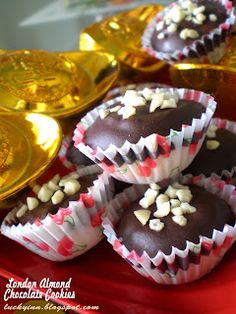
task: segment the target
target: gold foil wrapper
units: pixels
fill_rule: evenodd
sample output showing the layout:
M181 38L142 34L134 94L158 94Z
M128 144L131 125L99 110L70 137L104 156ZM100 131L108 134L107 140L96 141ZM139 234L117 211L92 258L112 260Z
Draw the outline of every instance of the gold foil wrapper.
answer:
M220 118L236 119L231 116L235 110L235 97L236 75L236 36L231 36L226 54L224 56L217 64L205 64L183 63L176 63L170 67L170 73L172 82L175 86L180 87L191 88L214 94L218 104L216 115L222 117Z
M37 50L21 50L19 51L10 51L0 55L0 110L5 111L35 112L48 114L55 117L66 117L82 111L87 108L96 100L104 95L116 79L119 73L119 66L113 55L106 53L99 53L75 52L55 54L55 53Z
M141 45L141 38L144 30L148 23L159 11L163 9L163 6L159 5L145 5L117 15L107 18L100 22L87 27L81 33L79 41L80 41L80 50L88 50L99 51L103 49L115 55L117 59L126 65L143 72L151 72L156 71L162 67L165 63L150 56L145 52Z
M52 118L45 115L34 113L0 113L0 139L1 145L7 150L3 159L1 156L0 179L0 201L1 201L13 195L21 190L38 177L46 170L56 156L61 145L62 137L61 129L58 123Z

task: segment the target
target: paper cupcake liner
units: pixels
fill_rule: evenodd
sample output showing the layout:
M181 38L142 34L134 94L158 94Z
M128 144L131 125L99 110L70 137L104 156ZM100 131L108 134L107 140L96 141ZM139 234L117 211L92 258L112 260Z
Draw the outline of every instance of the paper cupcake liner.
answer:
M161 21L170 8L179 2L173 3L162 11L157 14L155 18L151 21L145 30L142 39L142 45L145 50L152 56L158 59L163 60L171 64L181 61L186 58L190 61L194 62L198 61L204 63L217 63L223 56L226 50L227 45L226 45L228 36L229 38L231 26L235 24L235 13L231 2L227 0L216 0L225 7L228 17L225 22L221 24L216 28L207 34L206 34L199 39L197 39L189 46L184 47L184 49L176 51L172 53L166 53L154 50L151 44L151 38L155 28L157 22Z
M89 187L87 193L81 193L78 201L70 201L68 208L59 208L57 213L53 215L49 213L43 220L36 219L32 225L31 223L8 226L5 218L1 226L1 233L9 238L18 242L31 251L47 259L54 261L65 261L81 255L101 241L103 237L101 225L101 217L104 213L104 206L113 196L113 185L112 178L104 172L103 174L98 176L98 179L93 182L93 186ZM81 177L87 174L91 174L90 170L85 167L78 171ZM14 215L16 208L7 215Z
M186 240L186 249L182 250L172 246L172 251L170 255L165 255L162 251L158 251L157 255L152 258L144 251L140 257L135 250L129 251L117 236L114 227L120 218L124 209L133 201L142 196L144 187L142 186L134 186L115 197L108 205L106 210L109 214L104 218L102 225L104 229L104 233L116 252L122 257L139 273L143 276L160 284L181 284L197 280L212 270L221 260L224 255L232 245L236 239L236 224L232 226L226 224L222 231L214 230L211 238L199 235L199 243L194 243ZM231 207L236 217L236 195L234 186L226 184L226 182L212 178L206 178L202 176L193 177L191 176L184 176L178 180L184 184L195 184L203 187L208 191L216 194L227 202Z
M127 141L120 147L110 145L105 151L99 147L95 150L85 144L83 139L87 129L90 127L99 116L99 109L111 106L121 100L121 96L106 102L100 106L87 113L77 126L73 138L76 147L84 154L95 162L112 176L118 180L130 183L143 184L154 182L158 182L175 174L186 168L191 162L201 147L205 136L205 132L209 124L216 107L216 103L213 98L209 95L199 91L184 89L171 89L170 90L178 93L180 99L193 100L201 103L205 106L206 110L199 119L193 119L191 125L183 125L181 131L176 131L171 129L168 136L161 136L155 133L147 137L141 137L137 143L133 144Z
M80 170L81 172L81 168L86 167L86 172L91 174L96 173L102 173L102 169L96 164L91 165L87 166L81 165L77 165L73 163L70 162L67 158L66 154L70 144L71 140L71 136L69 135L67 136L65 136L62 142L61 148L58 154L58 156L60 160L66 168L71 171L75 171Z

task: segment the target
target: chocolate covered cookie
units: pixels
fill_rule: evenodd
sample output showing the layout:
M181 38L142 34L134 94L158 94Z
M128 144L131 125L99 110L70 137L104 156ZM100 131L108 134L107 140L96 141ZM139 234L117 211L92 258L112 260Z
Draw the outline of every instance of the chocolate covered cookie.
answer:
M226 42L230 34L230 30L235 20L234 10L232 4L228 1L214 0L216 1L206 0L180 0L169 5L167 8L160 12L147 28L143 37L143 43L148 52L159 58L172 62L181 60L185 58L192 59L195 61L216 63L223 55L226 49Z

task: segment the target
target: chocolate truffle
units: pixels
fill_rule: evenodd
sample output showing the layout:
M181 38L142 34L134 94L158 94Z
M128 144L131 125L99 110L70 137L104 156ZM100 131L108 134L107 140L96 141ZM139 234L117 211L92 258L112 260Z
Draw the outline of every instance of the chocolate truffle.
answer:
M196 244L199 243L199 235L208 237L212 236L213 229L222 230L225 224L233 225L235 222L235 218L231 209L225 201L198 186L179 186L182 190L182 192L176 192L173 185L166 190L164 194L159 194L155 200L152 200L151 205L147 206L152 193L146 192L144 198L131 203L129 208L125 209L119 223L115 229L117 236L121 241L130 251L134 250L141 256L144 251L148 253L150 257L155 257L159 250L168 255L172 250L172 246L182 250L186 248L186 240L190 241ZM188 191L185 196L185 200L181 195L183 190ZM166 202L170 202L168 206L162 204ZM171 205L171 210L166 208ZM140 210L145 212L141 214Z
M99 147L104 150L108 148L110 144L120 147L124 144L126 140L132 143L137 143L141 137L146 137L154 133L164 136L169 135L171 129L181 131L183 124L191 125L193 118L200 118L203 112L205 112L205 108L202 104L192 100L178 99L178 94L167 89L156 90L145 89L141 92L131 90L127 91L124 97L117 98L117 101L107 110L102 110L100 116L96 120L86 131L84 138L84 143L94 149ZM153 105L155 109L152 112ZM162 97L162 101L158 102ZM155 102L157 106L155 107Z
M28 200L28 201L34 204L31 209L26 197L25 204L21 203L15 207L14 211L10 212L6 217L5 224L9 226L21 224L24 225L27 223L33 223L38 218L41 220L45 218L48 214L56 214L59 208L67 208L69 204L69 201L75 201L79 200L81 193L86 193L88 188L93 185L93 181L97 179L97 174L90 175L82 177L75 179L76 175L73 177L73 173L71 173L69 177L65 177L60 179L58 175L56 176L46 184L40 187L37 187L37 193L31 196L34 199Z
M187 46L191 46L197 39L201 39L206 34L208 34L215 29L227 19L227 15L225 7L217 1L205 1L207 0L192 1L186 0L188 1L179 1L169 9L164 16L163 20L158 22L151 38L151 44L154 50L166 53L172 53L178 50L181 51ZM213 50L212 44L207 38L205 43L203 39L204 44L197 47L199 53L205 54L205 49L209 52ZM215 46L219 46L220 38L220 34L213 39L213 43ZM196 57L197 55L191 57Z
M189 173L195 175L203 174L208 177L210 174L215 173L221 176L223 170L231 171L236 165L236 152L234 148L236 147L236 135L226 129L218 128L215 132L215 136L208 137L209 132L207 132L206 137L202 146L199 152L191 164L188 168L184 170L185 174ZM213 143L213 146L210 144Z

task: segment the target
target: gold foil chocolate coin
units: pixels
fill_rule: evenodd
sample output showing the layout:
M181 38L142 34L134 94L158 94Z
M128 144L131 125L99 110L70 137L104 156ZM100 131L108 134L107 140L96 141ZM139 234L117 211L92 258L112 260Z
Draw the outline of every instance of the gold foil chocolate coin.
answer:
M29 111L48 114L57 117L64 117L81 112L81 110L90 105L94 99L94 95L98 94L95 98L105 94L117 76L114 73L118 74L118 63L114 60L114 56L94 54L93 56L88 56L93 60L97 60L93 67L88 69L80 60L80 53L75 63L64 54L58 54L50 52L35 50L21 50L19 51L7 52L4 54L0 55L0 108L4 111L16 111L25 112ZM103 74L103 86L98 86L94 72L99 75ZM108 70L107 74L102 71ZM104 57L106 63L104 66ZM98 87L99 93L96 92Z
M0 169L0 200L4 200L8 197L13 195L18 192L43 173L57 155L59 149L61 145L62 137L61 129L58 123L52 118L45 115L33 113L0 113L0 126L8 136L7 140L8 152L7 157L2 165Z

